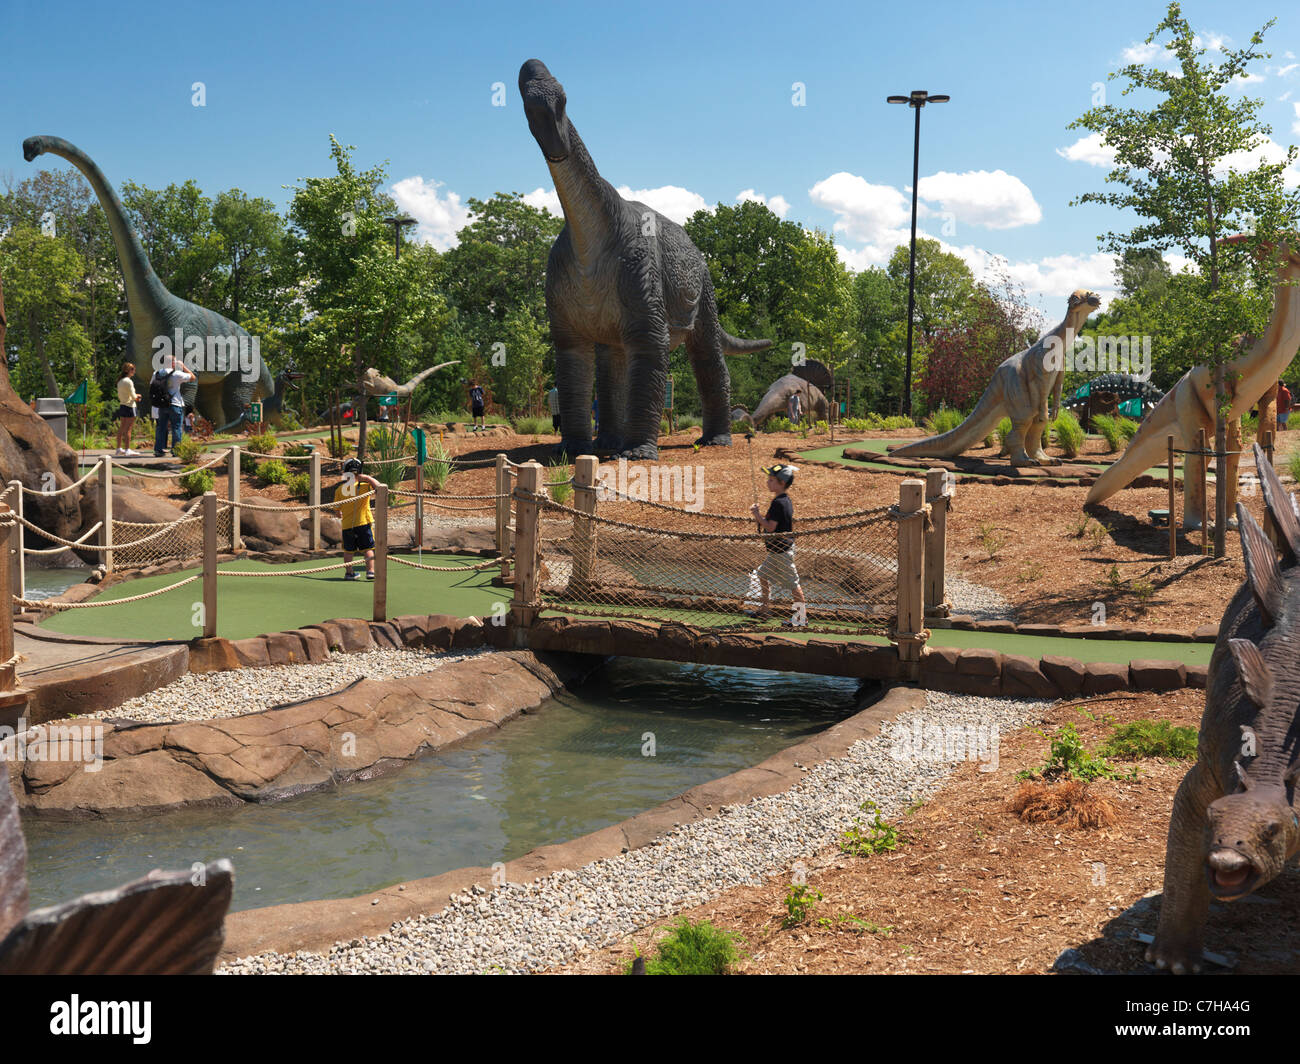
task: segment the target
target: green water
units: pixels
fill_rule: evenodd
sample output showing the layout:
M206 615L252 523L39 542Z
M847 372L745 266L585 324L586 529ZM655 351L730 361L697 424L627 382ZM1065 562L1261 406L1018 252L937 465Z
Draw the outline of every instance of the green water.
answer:
M59 594L75 584L85 581L92 571L90 568L65 568L43 569L28 568L24 576L25 597L31 600L42 600Z
M518 858L537 846L566 841L640 813L696 785L750 766L853 712L856 680L615 658L575 691L566 692L488 738L419 760L395 774L277 803L229 810L186 811L141 821L60 823L25 819L31 899L34 908L126 882L155 868L186 869L194 862L230 857L237 871L233 909L363 894L401 881ZM643 755L647 733L654 733L655 756Z

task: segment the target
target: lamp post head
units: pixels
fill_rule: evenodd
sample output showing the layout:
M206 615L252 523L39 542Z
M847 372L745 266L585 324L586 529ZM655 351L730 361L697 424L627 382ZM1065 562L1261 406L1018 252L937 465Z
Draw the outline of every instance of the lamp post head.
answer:
M950 101L950 96L945 94L930 94L925 90L914 90L908 95L891 95L887 97L887 103L894 104L907 104L912 107L919 108L924 106L928 103L942 103Z

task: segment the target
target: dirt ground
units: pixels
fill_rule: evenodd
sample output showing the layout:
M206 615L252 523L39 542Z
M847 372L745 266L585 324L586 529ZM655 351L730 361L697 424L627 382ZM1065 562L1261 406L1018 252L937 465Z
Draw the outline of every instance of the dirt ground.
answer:
M1072 721L1091 750L1109 736L1113 723L1152 718L1197 727L1205 693L1185 690L1167 694L1121 695L1051 706L1039 724L1002 736L997 770L985 773L974 762L964 763L935 796L895 821L904 840L895 852L859 857L844 856L835 846L805 859L808 886L822 895L801 925L784 929L790 870L755 887L734 888L712 902L680 914L740 935L740 974L1045 973L1070 949L1057 970L1135 973L1153 971L1132 932L1154 933L1161 889L1166 835L1173 794L1191 762L1141 761L1137 778L1091 783L1093 796L1109 801L1117 816L1112 827L1088 829L1022 822L1008 806L1019 785L1015 772L1039 767L1047 756L1047 734ZM1300 871L1293 866L1249 900L1211 907L1204 948L1236 960L1235 969L1210 968L1210 974L1300 972L1300 929L1283 916L1300 905ZM563 969L567 974L620 973L638 949L645 955L675 917L646 928ZM1134 763L1114 762L1125 773Z
M1229 557L1218 561L1201 555L1199 533L1192 541L1180 535L1178 559L1167 559L1167 532L1152 527L1146 512L1168 505L1164 488L1124 490L1093 514L1083 513L1086 487L1051 487L1033 483L996 486L969 479L960 482L949 524L949 571L998 591L1010 601L1020 622L1080 624L1091 622L1098 602L1104 605L1108 622L1188 630L1219 621L1225 604L1245 576L1236 534L1229 534ZM660 465L693 467L699 507L708 512L745 514L757 495L765 508L768 497L759 468L775 461L778 449L810 450L829 445L828 437L759 433L751 443L737 436L731 448L694 448L698 430L661 439ZM804 466L791 491L798 518L896 503L901 476L882 472ZM502 449L515 461L552 462L556 436L453 436L445 440L459 459L489 459ZM494 471L490 467L454 473L445 491L451 494L486 494L494 491ZM647 510L628 503L601 503L601 513L618 519L647 518ZM283 486L259 486L246 476L243 490L281 501L288 496ZM147 481L145 489L183 502L185 494L168 490L169 482ZM1281 457L1300 444L1300 430L1283 434L1277 450ZM1257 516L1262 516L1262 501L1258 495L1243 498ZM921 430L906 430L872 436L920 436ZM1089 452L1104 453L1102 441L1088 440ZM215 491L225 493L225 475L218 475ZM1248 456L1243 456L1242 471L1254 468Z

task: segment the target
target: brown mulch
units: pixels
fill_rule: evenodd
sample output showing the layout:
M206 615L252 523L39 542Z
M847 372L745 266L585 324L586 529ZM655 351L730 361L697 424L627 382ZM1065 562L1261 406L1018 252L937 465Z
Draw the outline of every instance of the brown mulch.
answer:
M1054 822L1026 823L1012 811L1017 771L1042 765L1049 740L1029 728L1002 736L998 769L990 774L964 763L934 797L895 822L906 841L894 852L856 858L831 848L805 859L808 885L823 895L802 925L783 930L790 874L770 878L761 886L733 888L712 902L680 913L741 936L740 974L1044 973L1068 950L1078 951L1062 961L1072 971L1151 972L1132 933L1154 931L1161 889L1166 835L1173 794L1191 762L1140 761L1137 779L1094 781L1087 789L1111 808L1115 823L1103 828L1068 827ZM1300 971L1300 928L1291 917L1300 905L1300 870L1291 867L1251 900L1212 907L1204 948L1236 956L1239 973L1279 973ZM1105 740L1112 724L1151 717L1197 727L1205 694L1186 690L1172 693L1111 696L1086 702L1063 702L1047 710L1039 729L1049 733L1072 721L1091 750ZM566 973L619 973L638 950L645 955L676 916L645 928L562 969Z

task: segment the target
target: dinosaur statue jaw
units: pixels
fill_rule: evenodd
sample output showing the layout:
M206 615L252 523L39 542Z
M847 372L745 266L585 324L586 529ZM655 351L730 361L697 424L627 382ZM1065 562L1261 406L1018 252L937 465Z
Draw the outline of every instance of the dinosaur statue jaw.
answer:
M1206 861L1207 883L1212 896L1219 901L1233 901L1249 895L1262 883L1263 877L1253 863L1235 851L1215 850Z
M43 137L37 136L33 136L24 140L23 145L23 154L26 161L31 162L46 151Z

